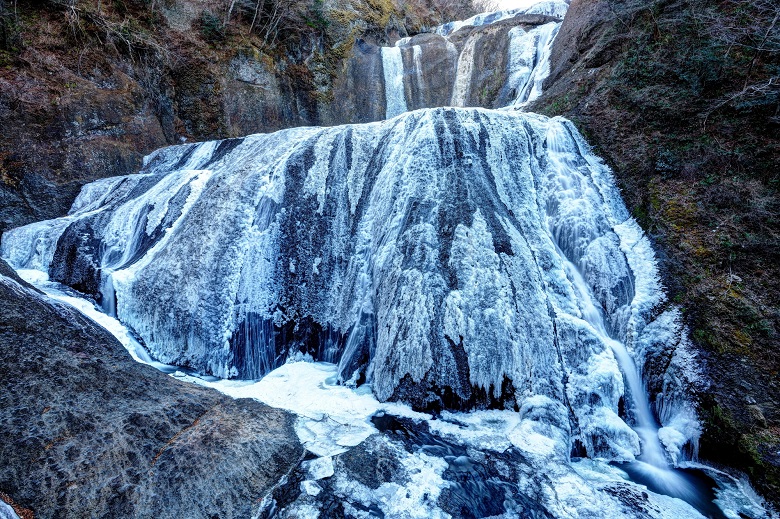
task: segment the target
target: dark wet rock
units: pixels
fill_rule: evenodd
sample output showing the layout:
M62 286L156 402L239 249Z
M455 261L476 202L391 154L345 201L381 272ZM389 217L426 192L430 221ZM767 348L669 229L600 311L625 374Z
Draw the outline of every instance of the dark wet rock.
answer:
M73 310L53 302L16 280L5 263L0 262L0 429L0 490L39 517L249 517L263 498L298 461L303 452L293 428L293 416L251 400L235 400L208 389L176 380L150 367L136 363L112 336Z
M391 441L401 443L409 454L420 453L444 459L448 466L441 476L449 483L442 491L437 502L439 508L455 517L484 517L499 516L505 513L519 513L522 517L546 519L552 517L540 501L521 492L517 483L523 471L531 470L531 464L514 447L502 452L477 450L445 439L431 432L426 423L385 414L372 417L373 424Z
M376 121L384 119L386 106L381 51L380 47L359 38L355 43L350 58L344 63L344 72L338 75L334 82L333 98L335 102L321 109L323 121L329 124L356 123L363 123Z
M396 454L378 434L370 437L358 446L343 454L337 458L337 467L342 467L349 478L357 481L371 489L376 489L386 482L395 482L401 484L405 482L403 478L404 472Z

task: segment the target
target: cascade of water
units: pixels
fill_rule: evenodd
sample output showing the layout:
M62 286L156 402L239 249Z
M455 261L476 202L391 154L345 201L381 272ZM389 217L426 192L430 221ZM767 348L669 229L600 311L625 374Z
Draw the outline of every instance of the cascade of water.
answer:
M494 23L521 15L526 14L538 14L562 19L569 7L568 1L562 0L543 0L541 1L533 1L530 5L525 7L478 14L468 19L459 21L453 21L434 28L434 32L442 36L447 36L457 31L462 28L471 26L478 27Z
M425 90L425 83L423 75L422 50L421 46L416 45L412 47L413 53L413 63L415 71L416 84L417 92L419 93L420 101L424 100L422 94Z
M513 106L524 106L539 97L542 92L542 86L550 71L550 56L553 42L561 24L557 22L552 22L527 31L517 26L509 31L510 40L509 51L509 75L506 86L515 92Z
M465 45L458 58L456 76L451 99L451 106L464 107L467 105L470 96L473 71L475 48L479 39L479 35L470 35Z
M401 114L407 111L407 106L405 97L404 80L404 69L401 48L397 47L382 47L381 51L385 86L386 104L386 118L391 118Z
M686 477L671 468L658 436L659 425L651 410L644 385L636 365L624 342L615 337L624 333L625 323L620 323L620 304L606 302L604 310L598 308L594 291L597 287L593 287L585 280L584 269L591 268L593 245L598 239L593 229L584 217L588 212L579 201L583 198L582 186L578 180L576 155L571 148L571 142L562 135L563 128L551 125L547 135L549 161L548 166L548 176L559 177L566 171L566 178L556 178L557 189L547 204L547 229L560 255L564 260L565 272L574 289L578 305L583 318L592 328L599 340L610 348L619 366L628 390L631 405L627 406L633 418L633 427L640 439L641 451L633 470L639 472L652 481L657 491L695 503L699 498L699 492ZM634 288L630 286L617 292L629 305L634 297ZM612 324L608 327L605 316L608 306L613 314ZM561 232L560 220L568 222L568 232Z

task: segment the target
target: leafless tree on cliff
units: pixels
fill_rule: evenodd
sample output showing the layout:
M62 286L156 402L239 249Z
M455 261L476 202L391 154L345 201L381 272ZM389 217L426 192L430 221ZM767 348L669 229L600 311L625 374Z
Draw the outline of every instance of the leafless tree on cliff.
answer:
M703 10L697 17L697 21L703 25L709 35L724 50L723 63L739 54L740 62L746 63L743 70L741 89L726 95L715 103L705 114L703 124L705 128L710 116L716 111L740 99L780 96L780 75L775 67L774 72L759 71L765 61L776 62L780 56L780 4L775 0L728 0L721 3L717 10Z
M258 33L262 38L265 46L273 46L276 42L280 29L288 18L292 10L292 3L281 0L273 0L269 2L264 0L256 0L255 8L249 30L250 34L261 19L264 23L258 27Z

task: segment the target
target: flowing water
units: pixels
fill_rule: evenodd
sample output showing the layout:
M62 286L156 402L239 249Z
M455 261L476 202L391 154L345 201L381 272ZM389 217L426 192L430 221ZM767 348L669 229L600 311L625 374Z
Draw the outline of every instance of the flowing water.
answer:
M381 50L384 75L387 108L386 113L386 118L391 118L407 111L407 106L404 91L404 73L403 62L400 48L396 47L383 47Z

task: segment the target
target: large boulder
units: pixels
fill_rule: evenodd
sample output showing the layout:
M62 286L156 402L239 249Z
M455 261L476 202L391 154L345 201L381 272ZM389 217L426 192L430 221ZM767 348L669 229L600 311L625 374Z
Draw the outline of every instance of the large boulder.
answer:
M36 517L249 517L279 480L298 463L303 451L295 433L293 416L251 400L235 400L208 389L179 381L148 366L136 363L109 333L70 308L53 301L18 279L6 263L0 261L0 430L0 490L20 506L32 510Z

